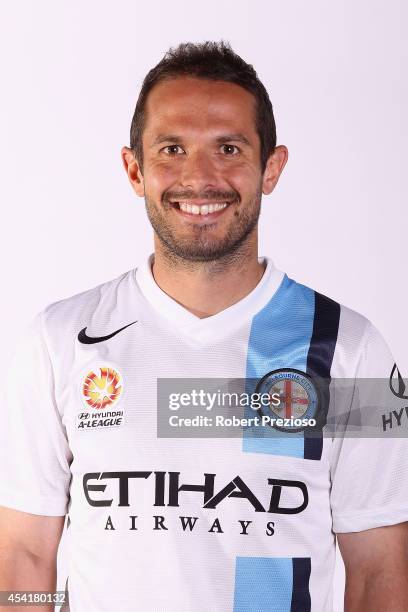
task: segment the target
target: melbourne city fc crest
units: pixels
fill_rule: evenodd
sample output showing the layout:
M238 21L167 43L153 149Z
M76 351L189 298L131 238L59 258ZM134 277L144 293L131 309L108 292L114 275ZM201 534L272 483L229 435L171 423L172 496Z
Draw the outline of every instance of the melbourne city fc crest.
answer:
M90 368L81 376L79 384L79 392L83 408L77 417L77 430L83 430L108 429L122 425L124 414L122 409L118 409L117 405L123 394L123 379L117 367L106 364L102 364L97 366Z
M271 426L281 431L294 432L309 429L315 429L319 422L321 400L319 388L317 384L313 382L311 376L299 370L291 368L273 370L265 375L257 384L256 392L268 394L275 399L268 405L264 406L257 412L262 416L267 416L271 418Z

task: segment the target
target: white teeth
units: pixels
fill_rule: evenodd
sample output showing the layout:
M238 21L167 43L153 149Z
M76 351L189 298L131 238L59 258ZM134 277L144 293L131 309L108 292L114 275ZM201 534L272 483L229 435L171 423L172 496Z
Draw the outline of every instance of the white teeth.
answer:
M179 205L181 210L188 213L198 215L198 214L205 215L223 209L227 206L227 203L206 204L201 206L188 204L189 203L180 202Z

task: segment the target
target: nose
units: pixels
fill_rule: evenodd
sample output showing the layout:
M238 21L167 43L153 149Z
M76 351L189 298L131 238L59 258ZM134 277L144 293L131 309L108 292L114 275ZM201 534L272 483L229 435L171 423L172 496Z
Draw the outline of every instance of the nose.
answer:
M198 193L210 187L215 188L218 180L218 173L214 163L206 152L202 151L189 152L183 161L180 179L181 184L184 188L188 187Z

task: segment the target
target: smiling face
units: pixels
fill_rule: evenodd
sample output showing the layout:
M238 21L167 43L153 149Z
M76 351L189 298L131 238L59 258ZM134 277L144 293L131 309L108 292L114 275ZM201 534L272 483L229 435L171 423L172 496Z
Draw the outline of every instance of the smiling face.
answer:
M256 245L256 230L262 194L271 192L281 170L271 174L272 164L263 176L261 169L261 147L255 121L256 103L253 95L236 84L188 77L179 77L160 82L152 90L147 98L145 127L143 134L143 176L139 169L132 183L137 193L145 196L147 213L160 244L168 253L188 261L213 261L232 254L252 241Z

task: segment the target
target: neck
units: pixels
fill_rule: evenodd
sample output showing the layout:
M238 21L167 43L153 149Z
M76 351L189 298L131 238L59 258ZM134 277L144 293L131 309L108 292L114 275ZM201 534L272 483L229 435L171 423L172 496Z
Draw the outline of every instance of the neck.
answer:
M265 270L265 265L258 262L257 241L247 244L233 253L213 261L201 262L187 260L166 252L162 244L155 239L155 249L152 273L156 283L164 292L192 313L200 318L204 318L214 315L239 301L251 292L258 284Z

